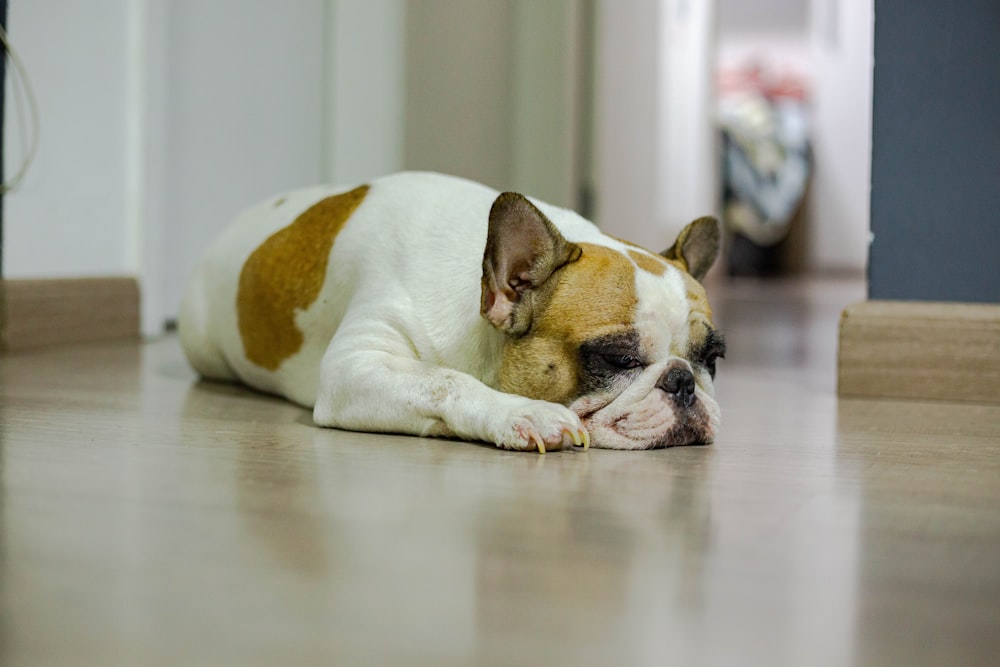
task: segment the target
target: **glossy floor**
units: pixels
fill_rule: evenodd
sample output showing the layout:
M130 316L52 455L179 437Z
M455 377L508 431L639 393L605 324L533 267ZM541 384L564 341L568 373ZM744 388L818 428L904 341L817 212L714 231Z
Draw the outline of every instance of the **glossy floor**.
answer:
M716 289L716 309L731 343L717 386L725 424L716 445L641 453L579 452L516 454L459 442L358 434L313 428L306 410L234 387L196 383L172 337L150 345L87 345L0 358L0 665L332 664L349 665L997 665L1000 654L1000 409L981 405L838 401L834 392L836 321L840 307L863 296L860 283L840 282L799 287L744 284Z

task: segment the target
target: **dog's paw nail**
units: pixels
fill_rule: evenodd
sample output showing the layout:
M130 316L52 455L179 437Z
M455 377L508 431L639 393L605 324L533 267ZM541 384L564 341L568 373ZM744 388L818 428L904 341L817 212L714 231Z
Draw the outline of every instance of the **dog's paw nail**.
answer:
M579 432L580 439L584 450L588 450L590 446L590 441L589 432L585 429L581 429Z
M564 427L562 431L564 434L568 435L573 442L575 446L581 446L583 442L579 432L568 427Z
M535 443L539 454L546 454L546 449L544 443L541 437L535 432L531 430L530 435L531 440Z

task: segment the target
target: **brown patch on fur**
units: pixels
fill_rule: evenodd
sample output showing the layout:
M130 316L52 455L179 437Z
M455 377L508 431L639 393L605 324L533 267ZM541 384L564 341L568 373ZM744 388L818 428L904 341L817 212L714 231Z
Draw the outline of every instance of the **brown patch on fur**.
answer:
M713 326L713 314L704 287L687 272L682 270L682 276L685 282L686 290L686 297L690 307L688 319L689 329L689 337L688 346L690 350L700 347L709 331L708 327ZM676 354L685 354L686 350L676 350Z
M657 256L657 258L648 253L639 250L629 249L628 254L642 270L661 277L666 271L666 260Z
M303 343L303 336L295 321L296 312L309 307L318 296L325 278L328 259L336 236L367 194L369 186L365 185L348 192L323 199L298 216L291 224L270 236L249 256L241 271L237 296L238 325L247 359L263 368L275 371L284 360L296 353Z
M712 321L712 311L708 301L706 292L702 284L685 271L681 271L684 279L686 288L686 296L690 305L692 315L699 314L703 315L708 321Z
M582 254L576 262L564 266L555 277L558 281L538 317L524 336L509 340L505 346L500 375L500 389L506 392L566 404L578 394L579 379L578 346L585 340L601 334L630 329L633 324L638 300L635 290L635 266L620 252L603 246L581 243Z

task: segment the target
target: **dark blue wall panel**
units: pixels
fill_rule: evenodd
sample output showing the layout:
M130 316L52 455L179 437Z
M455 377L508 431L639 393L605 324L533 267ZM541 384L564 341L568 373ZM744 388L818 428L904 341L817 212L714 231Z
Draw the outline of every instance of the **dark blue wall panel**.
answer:
M1000 302L1000 0L876 0L871 212L873 239L869 261L870 299Z
M6 49L0 49L0 183L4 182L4 167L3 156L5 151L4 136L5 100ZM0 192L0 278L3 278L2 260L3 254L3 194ZM6 32L7 16L7 0L0 0L0 24Z

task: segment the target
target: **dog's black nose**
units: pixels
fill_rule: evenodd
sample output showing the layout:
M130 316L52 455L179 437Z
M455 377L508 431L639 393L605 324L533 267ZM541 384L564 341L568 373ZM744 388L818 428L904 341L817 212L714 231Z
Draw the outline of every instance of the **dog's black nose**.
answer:
M658 387L668 394L680 406L686 408L693 404L695 396L695 380L691 371L684 367L674 366L667 371L660 379Z

